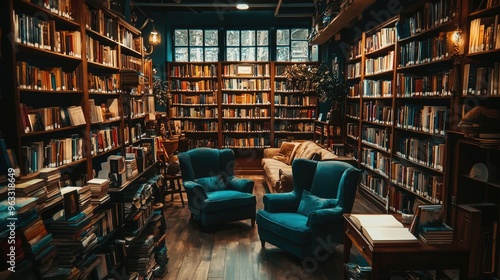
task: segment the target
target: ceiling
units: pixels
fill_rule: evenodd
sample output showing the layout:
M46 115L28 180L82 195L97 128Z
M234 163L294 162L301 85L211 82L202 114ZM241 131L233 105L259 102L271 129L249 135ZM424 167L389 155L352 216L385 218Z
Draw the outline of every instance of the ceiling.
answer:
M140 8L169 11L169 12L182 11L192 11L198 13L206 11L226 11L236 10L236 4L246 2L250 8L246 11L261 11L266 10L273 11L275 16L280 17L311 17L314 11L314 5L313 0L211 0L207 1L197 0L133 0L132 4Z

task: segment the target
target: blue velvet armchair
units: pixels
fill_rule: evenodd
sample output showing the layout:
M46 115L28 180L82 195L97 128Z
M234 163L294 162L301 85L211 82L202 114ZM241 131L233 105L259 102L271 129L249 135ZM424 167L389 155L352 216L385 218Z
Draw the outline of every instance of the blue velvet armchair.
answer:
M339 161L314 161L306 159L295 159L292 164L292 170L294 186L293 191L287 193L267 194L263 197L264 209L257 212L258 232L263 248L267 242L293 254L302 260L314 256L324 256L323 251L332 252L329 244L342 243L344 235L344 225L343 214L351 212L360 178L361 171L347 163Z
M205 226L239 220L251 219L252 228L255 224L256 206L256 197L252 194L254 185L252 180L244 178L239 178L234 175L234 164L235 158L233 150L227 149L199 148L180 153L178 155L182 176L183 185L186 191L188 198L188 205L192 218L200 221Z

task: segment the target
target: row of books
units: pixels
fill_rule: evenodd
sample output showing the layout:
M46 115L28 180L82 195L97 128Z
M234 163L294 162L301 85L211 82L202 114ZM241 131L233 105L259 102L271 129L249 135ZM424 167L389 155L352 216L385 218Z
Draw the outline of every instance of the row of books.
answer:
M147 102L146 102L141 98L131 98L129 101L129 106L125 111L131 118L140 117L147 115L145 114L151 112L147 110L150 109L146 107ZM153 109L154 112L154 108L150 108Z
M385 178L379 176L369 172L364 171L362 174L360 182L361 186L363 186L367 188L370 192L374 194L381 199L385 201L387 201L388 188L387 181Z
M275 94L274 99L274 104L280 105L297 106L316 106L317 104L317 97L315 96L290 95L288 95L290 94Z
M443 188L443 177L434 175L419 168L398 162L392 162L391 167L391 172L390 181L411 191L435 203L442 203L444 191Z
M222 111L222 117L227 118L269 118L270 116L270 109L268 108L256 107L254 108L223 108Z
M48 131L64 127L84 125L86 123L81 106L72 106L67 108L57 107L40 108L36 109L27 106L23 103L20 103L21 124L25 133L41 131Z
M183 80L173 79L175 80L171 80L171 90L174 91L217 91L218 89L218 82L215 80L211 80L189 81Z
M276 81L274 82L275 86L274 87L275 91L280 92L295 92L302 93L310 91L312 91L314 85L311 83L306 82L304 83L295 83L291 81L287 80L285 81Z
M269 104L269 99L270 93L268 92L255 92L251 93L243 93L239 94L233 93L231 94L227 93L223 93L222 96L222 103L225 104Z
M500 49L500 29L499 14L491 17L487 17L474 19L470 21L469 44L469 54L492 50Z
M120 74L102 75L96 75L88 72L88 87L89 93L119 93L121 89L120 84Z
M194 108L176 107L175 106L170 108L170 116L174 118L217 118L218 116L218 110L209 108L199 107Z
M131 127L129 127L127 123L125 126L124 133L124 143L129 144L131 144L130 140L131 141L133 142L141 139L147 136L146 135L146 134L141 124L137 123ZM130 139L129 137L130 134Z
M411 104L406 104L399 107L396 112L397 123L397 127L405 129L427 132L427 133L444 135L447 127L448 110L446 106L426 106Z
M347 115L353 118L359 118L360 116L360 104L358 103L347 103L346 106L346 115Z
M455 89L453 88L454 82L454 70L449 71L441 72L431 75L414 76L410 75L406 75L402 73L397 73L397 96L400 97L429 96L451 96Z
M453 32L441 32L437 37L429 37L426 39L418 41L414 41L401 45L400 50L401 54L398 64L401 67L421 64L444 59L450 57L454 54L453 37Z
M381 129L383 128L378 128L372 127L364 126L363 125L361 134L362 140L363 142L368 144L373 145L385 151L389 151L390 153L390 142L391 136L390 132L387 128Z
M372 101L363 102L362 107L362 119L365 121L378 123L388 125L392 125L392 106L388 105L381 101L376 101L372 100Z
M37 17L35 17L22 13L18 13L14 11L14 37L17 43L18 43L70 56L81 58L81 52L82 48L81 35L80 31L72 31L56 30L56 24L54 20L45 21Z
M351 45L350 44L349 55L349 59L354 59L360 57L362 52L364 48L364 47L361 40L360 40L355 43Z
M390 176L389 175L390 169L391 159L379 151L374 149L366 148L363 147L361 153L361 161L362 165L386 177Z
M90 148L91 155L97 155L108 151L112 149L120 146L120 138L119 134L118 127L115 126L111 127L107 127L103 129L99 130L93 130L91 133L91 150Z
M457 6L457 0L438 0L440 1L426 2L423 8L417 11L413 14L405 17L396 23L396 27L399 40L403 39L439 26L448 22L456 16L453 11L455 11Z
M118 67L117 54L118 54L117 49L108 45L102 44L99 40L92 37L86 34L86 57L88 61L93 62L107 66L112 67Z
M395 43L396 41L396 31L395 27L390 27L386 28L383 28L378 31L370 36L366 36L365 41L365 52L367 53L375 51L391 45Z
M265 148L270 147L270 141L269 136L255 137L239 138L227 136L225 136L224 139L224 148Z
M375 74L383 72L390 71L394 69L394 62L395 58L394 51L390 51L385 56L381 56L376 58L370 58L366 59L365 64L365 74L368 75Z
M200 105L217 104L216 94L212 93L199 93L195 95L178 94L174 93L172 95L172 101L174 105L182 104L183 105L189 104L196 105Z
M270 76L270 69L269 64L259 64L247 65L235 64L232 64L228 65L224 65L222 71L223 76L236 76L241 75L261 77L266 77Z
M358 139L359 137L359 125L354 123L347 123L346 127L346 131L347 135L351 137L351 138Z
M283 108L276 108L274 114L275 118L288 119L315 119L316 117L316 111L313 109L305 109Z
M420 139L408 137L401 137L398 141L397 151L397 155L412 161L423 165L439 171L443 170L444 163L445 145L444 143L437 143L430 139Z
M249 121L245 122L225 123L224 122L223 128L224 126L224 132L270 132L270 124L269 122L263 123L257 123Z
M90 120L92 124L105 122L106 121L112 121L119 120L120 118L118 104L118 99L114 98L115 99L108 99L106 103L102 103L97 106L94 99L89 99Z
M78 90L77 76L75 71L69 72L64 71L61 67L45 67L43 68L35 66L23 61L16 61L16 75L19 89L43 90L50 91L74 91Z
M218 77L217 68L217 64L205 65L198 65L191 64L187 65L172 65L170 76L173 77Z
M120 55L121 67L123 69L134 70L138 72L141 72L142 70L142 59L136 57L123 54Z
M472 12L491 8L500 5L500 2L497 0L487 0L485 1L474 1L470 3L470 11Z
M235 79L224 79L223 82L223 90L270 90L271 86L270 81L269 79L239 79L233 78Z
M77 14L75 10L76 6L73 5L73 1L69 0L59 0L45 1L33 0L30 2L49 11L55 14L65 18L71 21L74 21Z
M308 132L308 133L312 132L313 127L312 123L302 122L276 122L275 120L274 130L275 128L275 133L278 132L282 131L295 132Z
M362 72L361 66L361 62L357 62L353 64L348 64L347 71L347 75L348 79L358 78L361 77L361 70Z
M492 66L480 67L474 64L465 64L464 69L463 78L462 95L499 95L500 91L500 63L496 62Z
M185 132L218 132L218 122L216 121L198 120L200 121L192 120L185 120L181 122L181 130Z
M86 27L98 33L103 36L105 36L113 40L120 41L118 37L118 24L117 20L107 15L103 10L99 9L90 9L89 5L84 5L84 9L87 11L84 14L86 15L85 19L85 23Z
M138 52L141 52L141 47L140 49L141 44L141 40L140 36L136 35L125 28L121 26L120 25L119 32L119 40L121 44L129 48Z
M45 167L57 167L79 160L83 158L83 139L79 134L74 134L70 137L58 139L49 139L46 145L43 141L30 142L21 147L22 161L23 166L21 166L26 174L33 173L39 171Z
M363 80L362 89L362 93L363 97L392 97L392 80ZM351 93L350 90L350 97L359 96L359 85L354 85Z

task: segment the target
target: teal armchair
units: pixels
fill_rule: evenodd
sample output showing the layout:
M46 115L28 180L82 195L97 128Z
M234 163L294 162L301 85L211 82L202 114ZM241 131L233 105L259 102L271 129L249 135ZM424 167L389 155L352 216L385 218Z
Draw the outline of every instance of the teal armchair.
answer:
M200 221L205 226L239 220L251 219L252 228L255 224L256 204L256 197L252 194L254 185L252 180L244 178L239 178L234 175L234 164L235 158L233 150L227 149L199 148L180 153L178 155L182 176L183 185L186 191L188 198L188 205L192 218Z
M331 243L343 243L344 231L343 214L351 212L360 178L362 172L347 163L339 161L315 161L304 159L295 159L292 164L292 170L294 185L293 191L286 193L267 194L263 196L264 209L258 211L256 219L258 226L258 231L263 249L267 242L291 253L301 259L317 255L323 256L325 251L330 252L334 248L329 248Z

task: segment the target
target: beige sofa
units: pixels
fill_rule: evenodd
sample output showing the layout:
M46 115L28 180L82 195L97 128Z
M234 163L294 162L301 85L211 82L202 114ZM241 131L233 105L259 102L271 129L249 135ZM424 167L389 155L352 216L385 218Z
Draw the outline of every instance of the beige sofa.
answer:
M323 148L314 142L312 141L305 141L297 144L298 146L289 161L290 165L285 162L272 158L279 155L280 148L268 148L264 149L263 158L261 162L263 168L265 180L268 187L271 192L285 192L290 191L294 184L281 184L279 171L280 169L286 174L291 175L292 172L291 163L295 158L300 158L313 159L313 156L322 161L327 160L339 160L340 158L328 150ZM291 180L290 176L288 176L287 180ZM346 157L340 157L344 159Z

